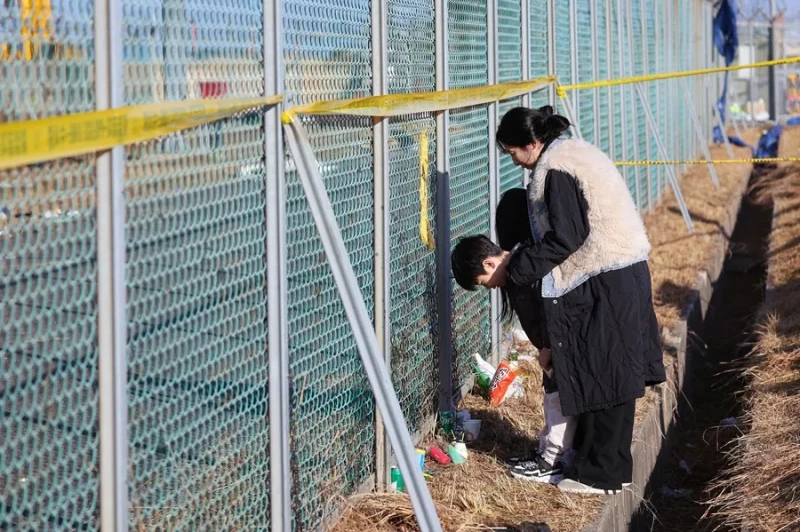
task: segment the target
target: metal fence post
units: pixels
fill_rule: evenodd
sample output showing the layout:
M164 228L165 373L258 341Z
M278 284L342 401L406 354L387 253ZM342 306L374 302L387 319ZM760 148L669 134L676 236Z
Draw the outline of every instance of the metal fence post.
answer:
M570 66L572 83L578 83L579 79L578 75L577 56L578 39L577 38L577 7L576 0L569 0L569 13L570 19L569 23L570 41ZM572 108L575 112L575 117L579 122L582 118L580 115L580 107L578 95L578 91L573 91L566 96L569 98Z
M269 418L270 428L270 517L273 530L291 530L292 507L291 494L291 468L289 362L288 335L288 287L286 261L287 253L286 199L283 134L280 118L280 107L275 106L267 110L265 117L266 205L267 236L266 241L268 273L267 279L268 301ZM264 27L273 30L264 34L264 59L265 93L270 94L282 94L284 86L283 76L282 3L269 0L263 0Z
M494 134L497 129L498 119L498 105L496 101L488 106L488 124L489 136L488 140L489 196L489 228L492 240L496 241L495 213L499 195L499 169L498 152L494 144ZM488 62L487 67L489 84L498 84L498 11L497 0L487 0L487 46ZM501 334L500 325L500 302L498 290L492 290L490 294L490 347L492 355L492 359L495 364L499 363Z
M527 80L531 78L530 69L530 0L521 0L521 74L522 80ZM531 108L531 100L530 93L526 93L522 98L522 106ZM524 168L523 173L523 186L527 187L530 177L530 171Z
M97 157L96 205L97 237L98 373L100 449L100 513L102 530L127 530L129 517L127 478L128 469L127 414L127 345L125 262L125 192L124 188L125 150L121 145ZM123 83L124 79L121 0L95 0L95 75L96 109L101 110L122 107L124 103Z
M548 61L547 71L549 76L556 76L555 61L555 34L554 36L555 21L554 2L552 1L547 3L547 63ZM557 108L558 103L558 99L554 86L552 85L548 88L549 94L549 100L551 105L554 109ZM558 80L559 84L562 80Z
M619 86L619 100L617 104L620 108L620 114L622 130L622 154L616 154L617 158L621 156L625 161L629 160L628 142L627 111L627 102L625 86ZM624 0L616 0L616 26L618 44L620 48L618 55L618 63L619 73L621 77L625 77L625 57L621 50L623 46L624 38L623 26ZM628 166L623 174L627 179L630 174L631 170Z
M645 92L642 83L636 83L635 88L644 108L647 121L656 141L659 150L662 157L667 158L667 152L658 132L657 125L648 102L645 96ZM694 232L693 225L690 214L683 198L678 181L672 170L672 166L667 166L667 172L677 201L682 215L690 233Z
M649 62L649 58L655 51L650 49L649 42L649 34L646 19L646 6L642 6L640 10L640 26L642 34L642 40L644 48L643 71L645 75L650 74ZM652 196L652 184L654 169L651 165L646 167L647 189L647 210L651 209L654 204L654 199ZM649 159L651 156L650 152L652 143L652 134L648 127L645 132L646 140L646 155ZM647 95L649 103L649 89L648 87Z
M606 40L607 66L608 78L612 77L613 52L612 48L612 15L613 5L612 0L597 0L605 3L606 7L605 13L606 27L605 25ZM614 103L613 88L609 86L607 93L609 116L607 117L609 134L609 143L610 153L612 160L616 160L621 154L616 154L616 130L614 116Z
M597 15L597 2L602 0L590 0L590 21L591 26L590 30L592 47L592 77L596 82L599 78L599 69L597 43L598 34ZM593 104L593 119L594 129L593 136L596 145L600 146L601 126L601 118L599 112L599 88L594 88L592 92Z
M635 75L635 69L633 48L632 11L632 6L631 2L636 0L627 0L625 3L625 20L628 48L629 53L628 55L629 75ZM629 123L633 132L633 152L635 160L640 160L641 156L638 142L639 136L642 132L638 131L638 121L637 110L635 104L635 98L631 88L631 100L633 104L633 120ZM635 188L635 196L637 208L641 213L642 209L641 180L641 169L637 165L634 170Z
M450 277L449 255L450 243L449 207L449 172L450 168L449 113L445 111L437 114L436 123L437 134L436 223L436 235L438 316L439 395L439 411L452 411L453 390L452 373L452 293ZM436 91L443 91L449 89L448 58L448 6L446 0L435 2L435 37Z
M374 165L373 169L374 187L374 273L375 277L374 310L375 331L378 343L383 352L387 369L391 375L391 356L390 239L389 222L390 210L389 157L388 149L389 127L389 118L375 118L373 129ZM388 26L388 18L386 2L382 0L372 0L372 22L371 26L373 47L372 57L373 96L388 94L388 58L387 54ZM381 414L376 408L376 485L378 490L384 490L389 483L391 450Z

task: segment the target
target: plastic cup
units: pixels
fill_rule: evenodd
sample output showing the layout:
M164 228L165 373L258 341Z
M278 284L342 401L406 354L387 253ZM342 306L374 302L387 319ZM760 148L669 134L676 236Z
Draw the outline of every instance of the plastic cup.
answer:
M465 435L465 441L471 442L477 440L479 436L480 432L481 424L481 420L475 420L471 419L462 423L462 427L464 431Z

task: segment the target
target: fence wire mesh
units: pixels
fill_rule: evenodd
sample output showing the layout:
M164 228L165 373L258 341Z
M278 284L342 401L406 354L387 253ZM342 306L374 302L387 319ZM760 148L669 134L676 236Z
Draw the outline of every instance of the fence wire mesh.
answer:
M593 57L596 45L593 38L593 31L591 4L591 0L576 0L576 16L577 58L584 58L577 61L577 83L589 82L595 80ZM577 111L580 127L584 140L591 143L595 143L595 90L582 90L577 95L578 102Z
M454 246L462 236L479 233L487 234L489 229L488 112L484 106L450 112L450 132L451 238ZM463 88L488 84L487 9L485 0L448 0L449 72L451 88ZM453 284L453 367L454 383L464 383L470 373L470 356L475 352L489 355L489 295L484 291L468 292Z
M390 123L389 158L390 207L391 363L393 382L410 431L421 431L423 423L435 413L438 387L437 313L436 267L435 254L422 243L420 236L420 155L422 134L427 137L429 169L427 176L428 213L431 230L435 225L436 122L432 114L422 114L392 119ZM388 26L389 92L394 93L422 92L435 90L435 0L389 0Z
M270 527L269 429L266 228L268 167L264 115L259 110L125 148L129 524L134 528L181 530L256 530ZM0 443L0 530L95 529L99 528L99 462L95 156L86 156L0 172L0 342L2 353ZM386 68L389 94L434 91L438 53L446 53L451 89L489 84L489 7L497 6L497 81L520 80L526 45L531 79L554 73L562 84L703 66L720 61L697 49L695 41L710 45L710 8L700 9L696 0L527 0L529 35L522 36L523 0L447 0L448 50L436 50L436 0L387 0ZM373 483L376 467L375 403L292 157L284 154L286 193L292 529L315 530L336 514L338 499ZM416 114L388 120L391 376L410 430L425 431L437 411L438 377L436 260L420 238L420 138L428 138L428 222L435 227L437 145L445 141L451 174L451 233L436 240L488 232L490 179L498 179L500 193L522 184L523 172L501 155L497 176L489 176L489 150L496 149L486 105L449 112L448 140L437 139L434 114ZM123 87L125 104L264 95L270 33L262 0L137 0L122 2ZM9 0L0 4L0 123L95 109L94 2L67 0L32 11L29 1ZM373 56L385 44L372 41L373 0L281 0L285 106L373 94ZM374 135L371 118L302 117L369 313L375 313ZM620 160L657 156L640 101L630 86L578 91L571 94L584 137ZM453 287L453 384L469 382L471 354L490 355L490 298L485 291L469 292ZM697 146L680 80L649 84L646 92L671 157L689 158ZM643 211L658 199L664 186L664 168L622 170ZM707 134L714 124L709 114L721 83L689 82ZM746 81L751 99L768 90L761 77ZM553 102L553 90L531 94L533 108ZM523 100L516 97L497 105L498 118ZM751 42L766 41L766 28L755 27ZM754 44L753 61L766 59L764 46Z
M291 157L287 159L287 214L289 317L293 523L298 530L316 526L336 509L329 501L341 493L351 493L371 477L375 462L374 400L334 281ZM325 0L288 0L284 1L285 63L285 95L290 105L312 101L351 98L371 95L370 0L351 0L340 6ZM374 309L373 268L374 242L371 121L365 118L322 117L306 119L304 124L314 151L369 313Z
M179 133L171 137L128 148L125 172L127 265L128 370L130 521L132 527L177 530L256 528L269 519L268 427L266 298L264 125L261 113L252 113ZM193 98L251 97L263 94L263 14L259 0L232 0L220 4L196 6L181 0L167 0L160 5L142 1L124 3L123 32L130 37L124 50L125 100L128 105Z
M548 35L552 30L548 24L548 0L528 0L530 17L529 24L530 31L528 37L529 41L530 69L530 75L532 79L543 77L551 73L548 61ZM550 102L550 95L548 90L541 90L531 94L531 107L538 107L546 105Z
M521 79L522 73L522 39L521 32L522 16L520 0L498 0L498 82L503 83ZM516 167L510 157L499 157L499 189L501 194L511 188L521 187L523 179L523 172L521 168ZM498 103L498 118L502 117L507 111L522 104L522 98L515 98ZM492 140L490 131L490 145Z
M98 381L96 263L96 169L93 155L0 171L0 347L0 530L98 529L99 493ZM93 5L81 2L61 13L63 25L58 34L69 47L56 50L51 41L53 26L42 28L40 33L29 31L43 23L28 7L23 17L19 2L7 2L0 7L0 57L0 123L89 111L95 108L93 72Z

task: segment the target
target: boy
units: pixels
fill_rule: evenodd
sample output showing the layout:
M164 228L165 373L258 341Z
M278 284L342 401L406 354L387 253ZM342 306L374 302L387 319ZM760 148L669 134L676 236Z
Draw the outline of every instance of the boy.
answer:
M496 225L500 247L481 235L466 237L457 244L452 253L452 268L455 279L462 288L473 290L479 285L489 288L500 288L502 296L502 319L510 319L515 312L519 318L520 324L533 345L539 350L539 361L543 371L545 425L538 435L539 442L538 451L533 457L519 461L509 471L516 478L538 482L558 483L561 479L565 453L571 449L576 424L574 419L563 416L553 375L549 348L545 344L545 335L543 331L541 288L539 284L532 286L507 286L505 267L514 247L532 237L527 212L527 199L524 189L512 189L504 194L497 206Z

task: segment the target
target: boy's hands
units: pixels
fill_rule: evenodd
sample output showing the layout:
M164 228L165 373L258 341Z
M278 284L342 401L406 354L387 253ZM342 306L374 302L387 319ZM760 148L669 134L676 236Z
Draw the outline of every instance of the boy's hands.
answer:
M538 361L542 369L546 371L550 370L552 366L551 356L551 352L549 348L542 348L539 352Z

